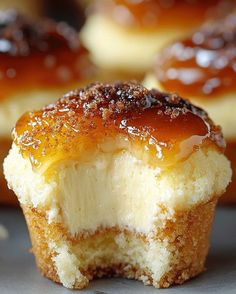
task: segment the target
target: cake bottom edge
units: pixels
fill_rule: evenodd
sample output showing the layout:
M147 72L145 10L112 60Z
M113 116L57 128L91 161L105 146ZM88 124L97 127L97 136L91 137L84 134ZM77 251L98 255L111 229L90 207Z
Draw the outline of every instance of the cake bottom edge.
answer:
M204 266L209 247L209 237L214 216L215 207L217 200L215 199L207 203L197 206L185 211L177 212L173 219L165 220L163 226L158 228L151 238L143 234L139 234L129 230L121 230L118 228L108 228L82 238L71 238L61 224L48 224L47 219L44 212L38 210L27 206L21 206L24 212L31 237L32 245L32 250L35 256L37 265L43 275L55 282L63 284L66 288L82 289L88 286L90 280L105 277L121 277L132 279L140 280L146 285L152 285L157 288L166 288L174 284L180 284L204 271Z

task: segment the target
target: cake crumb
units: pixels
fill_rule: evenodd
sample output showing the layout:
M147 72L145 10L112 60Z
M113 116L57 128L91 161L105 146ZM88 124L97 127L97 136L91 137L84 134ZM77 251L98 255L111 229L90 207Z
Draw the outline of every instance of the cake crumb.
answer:
M4 240L8 239L9 235L7 230L4 226L0 224L0 240Z

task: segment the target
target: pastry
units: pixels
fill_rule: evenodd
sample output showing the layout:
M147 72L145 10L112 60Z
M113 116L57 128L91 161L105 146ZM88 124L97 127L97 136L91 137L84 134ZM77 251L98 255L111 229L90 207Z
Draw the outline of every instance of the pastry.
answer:
M187 38L174 43L163 49L163 51L156 56L152 73L147 75L144 84L151 88L156 87L168 91L175 91L184 97L188 97L192 102L207 110L216 123L222 126L227 143L226 155L231 160L234 173L233 180L225 196L221 198L223 202L232 202L236 203L236 106L236 66L236 13L234 11L225 18L206 23L202 27Z
M94 78L95 68L89 58L88 52L81 44L77 32L73 29L64 23L56 23L50 20L34 22L12 10L0 13L0 84L1 88L0 99L0 162L2 167L2 162L1 158L6 156L11 142L11 129L18 117L27 110L36 109L51 102L51 98L57 99L70 88L76 88L87 83ZM0 203L6 203L6 199L15 199L15 197L9 198L6 193L6 184L3 182L2 173L0 170Z
M118 70L132 72L136 74L145 72L151 66L154 54L168 43L185 36L200 25L206 18L216 14L222 14L229 10L232 5L232 1L212 0L202 1L198 0L194 1L180 0L171 1L151 0L132 1L130 0L99 0L92 3L91 7L88 11L89 16L85 25L81 32L84 43L91 52L95 63L101 67L111 70Z
M158 288L182 283L186 280L202 272L209 245L209 238L216 202L227 186L231 178L231 165L223 153L225 144L219 127L215 126L205 112L174 94L163 93L156 90L149 90L135 83L114 83L112 84L92 84L83 89L70 92L57 102L48 106L41 110L24 114L18 121L13 131L14 141L10 152L4 163L4 172L10 188L14 190L22 206L30 233L37 265L42 274L56 282L62 283L65 287L82 289L87 286L90 280L104 276L119 276L141 280L145 284L151 284Z
M3 10L14 9L31 17L37 17L42 16L42 12L41 5L42 0L1 0L0 3L0 10Z

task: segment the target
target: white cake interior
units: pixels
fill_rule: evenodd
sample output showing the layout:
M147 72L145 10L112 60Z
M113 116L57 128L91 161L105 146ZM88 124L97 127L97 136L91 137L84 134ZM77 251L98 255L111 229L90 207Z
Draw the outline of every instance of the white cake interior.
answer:
M162 172L158 167L151 166L146 162L135 157L133 153L125 149L118 151L98 152L88 160L81 162L66 160L54 163L50 171L32 169L29 159L23 157L15 143L4 163L4 172L9 185L15 192L23 206L34 208L44 213L48 224L59 224L66 229L67 235L78 241L72 242L65 241L64 234L58 233L54 237L47 235L47 241L50 249L53 253L52 258L59 279L64 286L71 288L78 284L80 288L88 284L88 276L82 273L87 271L93 276L93 270L113 268L118 275L120 267L124 276L132 278L138 278L146 284L152 284L156 287L170 284L162 284L161 279L174 267L181 270L186 266L186 272L180 281L186 279L202 271L208 248L208 232L212 217L213 211L208 215L203 217L206 228L195 228L194 231L202 229L204 237L195 239L191 236L193 243L186 243L186 250L191 250L183 253L176 251L175 239L178 234L178 230L172 235L167 234L161 238L156 238L157 230L163 230L169 221L175 222L176 213L186 212L199 205L203 205L223 193L231 178L231 171L230 164L226 157L214 148L210 147L204 147L191 154L189 158ZM192 265L180 255L192 256L192 247L197 246L201 255L200 261L197 257ZM181 219L182 223L178 223L179 228L184 229L188 224L188 217L186 213L186 219ZM181 235L182 240L186 242L185 237Z
M36 207L46 207L51 221L58 216L58 209L62 208L62 216L65 224L71 234L75 235L83 231L95 232L99 228L115 227L126 228L148 234L155 225L155 218L162 206L168 207L167 212L170 216L177 210L181 211L198 204L206 202L222 193L230 181L231 175L230 164L226 157L214 149L201 149L193 154L186 160L178 164L169 170L162 173L159 170L136 158L129 152L124 150L117 153L98 153L91 161L81 163L74 161L67 161L61 162L54 166L55 172L50 172L50 177L32 170L30 161L22 157L17 148L14 144L12 149L4 164L5 175L9 185L15 192L21 203Z

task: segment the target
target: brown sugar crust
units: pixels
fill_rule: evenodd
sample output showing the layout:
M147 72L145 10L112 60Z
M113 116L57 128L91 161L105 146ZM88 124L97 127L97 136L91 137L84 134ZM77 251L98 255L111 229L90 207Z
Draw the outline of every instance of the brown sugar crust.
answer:
M11 140L5 139L0 139L0 206L3 205L18 205L18 201L17 198L11 190L7 188L7 183L3 174L3 161L5 157L6 157L8 153L12 143Z
M222 6L222 0L217 0L199 1L201 0L189 1L177 0L171 1L145 0L138 1L120 0L97 0L90 8L90 13L100 13L105 15L120 25L130 29L146 30L151 29L160 30L171 28L173 29L173 26L178 26L178 28L186 29L186 27L194 28L202 24L203 21L208 17L215 17L227 13L235 4L234 0L226 0ZM190 15L192 17L185 17Z
M73 288L81 289L87 286L89 280L106 276L117 276L134 279L141 279L147 284L151 284L158 288L166 288L173 284L180 284L204 271L204 265L209 246L209 236L211 229L213 219L216 200L212 200L211 202L194 207L190 210L177 213L175 217L175 221L169 220L163 229L159 229L156 233L156 239L161 240L168 239L168 248L171 252L172 258L170 271L165 273L159 282L152 279L151 274L148 268L130 267L125 264L110 264L105 261L101 261L97 265L93 264L88 265L86 269L80 268L81 273L86 277L83 281L77 282ZM102 231L98 231L94 234L81 239L74 240L72 241L64 229L59 225L54 223L48 224L44 212L26 206L22 206L26 218L31 237L33 248L33 252L35 256L37 265L42 274L46 277L56 282L60 283L56 268L52 258L56 253L50 250L48 246L49 240L55 242L65 241L72 246L83 244L83 242L96 242L96 238L113 238L120 233L120 229L107 229ZM144 244L148 241L145 236L126 231L127 238L133 239L134 238L138 239Z
M222 204L236 204L236 142L230 141L232 142L228 142L227 145L225 153L226 157L230 160L233 173L232 181L228 187L225 194L221 197L219 202Z
M25 113L17 123L13 133L14 141L18 146L23 155L30 159L34 167L41 167L43 163L48 161L52 163L62 159L72 159L81 160L86 153L90 156L96 148L100 148L101 143L107 139L119 136L125 137L131 145L149 154L153 164L158 161L159 166L169 166L178 161L186 158L203 144L210 144L222 150L225 144L219 127L215 126L206 113L201 109L196 107L189 102L174 94L163 93L156 90L148 90L142 86L135 83L117 83L110 84L92 84L83 89L70 92L57 102L48 106L40 111Z
M161 53L157 55L154 67L154 72L157 79L168 92L173 89L185 97L195 97L203 99L216 98L236 90L236 49L236 12L230 14L225 18L204 24L200 29L196 31L186 39L178 41L167 47Z
M5 11L0 13L0 79L1 87L0 100L5 99L10 95L18 92L23 89L34 89L38 87L50 88L51 87L65 87L66 83L78 82L82 79L88 76L95 70L89 58L88 52L81 44L78 34L73 28L66 24L61 22L57 23L49 19L33 21L13 10Z

